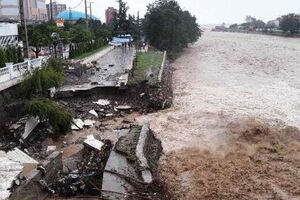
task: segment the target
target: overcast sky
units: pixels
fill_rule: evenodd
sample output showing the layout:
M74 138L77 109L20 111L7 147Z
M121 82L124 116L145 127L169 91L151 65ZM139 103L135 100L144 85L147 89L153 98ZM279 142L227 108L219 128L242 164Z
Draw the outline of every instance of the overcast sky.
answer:
M196 15L197 19L200 24L219 24L223 22L230 23L240 23L244 22L245 16L250 15L254 16L267 22L268 21L284 14L291 13L300 13L300 0L178 0L178 1L183 9L188 10L194 15ZM90 0L94 2L93 4L93 15L95 15L103 21L105 20L105 9L110 6L117 8L118 5L115 0ZM131 14L135 14L140 11L141 16L145 14L146 10L146 6L150 3L155 1L153 0L125 0L128 4L130 8L129 13ZM67 4L67 7L74 7L85 0L57 0L57 2ZM84 11L84 2L79 7L73 9L79 11ZM51 0L47 0L48 3Z

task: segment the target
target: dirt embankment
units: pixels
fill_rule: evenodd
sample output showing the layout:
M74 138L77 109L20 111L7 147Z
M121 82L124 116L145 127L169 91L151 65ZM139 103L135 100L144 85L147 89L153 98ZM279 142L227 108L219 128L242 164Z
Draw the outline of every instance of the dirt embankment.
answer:
M188 200L244 200L255 199L259 200L268 199L280 200L295 199L299 199L300 193L300 184L299 180L300 174L300 130L290 127L279 129L271 128L264 124L255 120L249 120L239 123L230 123L226 132L228 136L228 145L218 147L224 151L224 155L214 154L208 150L197 148L187 149L171 153L164 158L161 162L160 169L160 176L167 184L173 194L175 199Z

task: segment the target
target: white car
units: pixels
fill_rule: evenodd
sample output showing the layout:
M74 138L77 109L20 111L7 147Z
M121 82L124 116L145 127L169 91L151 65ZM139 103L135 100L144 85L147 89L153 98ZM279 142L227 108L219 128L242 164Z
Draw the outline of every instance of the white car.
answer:
M117 47L121 47L122 45L122 43L115 42L111 41L110 43L109 41L109 45Z

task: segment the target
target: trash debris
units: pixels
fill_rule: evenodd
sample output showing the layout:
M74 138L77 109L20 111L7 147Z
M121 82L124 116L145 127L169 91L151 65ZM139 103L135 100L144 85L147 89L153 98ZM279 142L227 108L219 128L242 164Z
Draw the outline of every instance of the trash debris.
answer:
M105 106L110 105L110 102L107 100L103 99L100 99L96 102L92 102L95 104L102 105L100 106Z
M90 114L96 117L96 118L100 118L99 117L98 113L94 110L90 110L89 113Z
M113 114L111 113L104 115L107 117L113 117Z

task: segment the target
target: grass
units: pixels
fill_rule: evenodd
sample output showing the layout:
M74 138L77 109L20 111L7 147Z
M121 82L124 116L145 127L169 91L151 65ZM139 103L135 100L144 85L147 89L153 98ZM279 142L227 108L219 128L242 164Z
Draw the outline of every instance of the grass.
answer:
M107 47L109 46L103 46L99 48L83 54L74 58L75 59L83 59L88 57L96 53L97 53L102 50L106 48Z
M156 49L149 49L149 51L147 52L138 52L137 55L137 61L135 66L133 70L133 75L130 80L128 84L139 84L143 82L146 82L151 85L155 85L158 81L158 76L163 59L163 52L155 50Z

